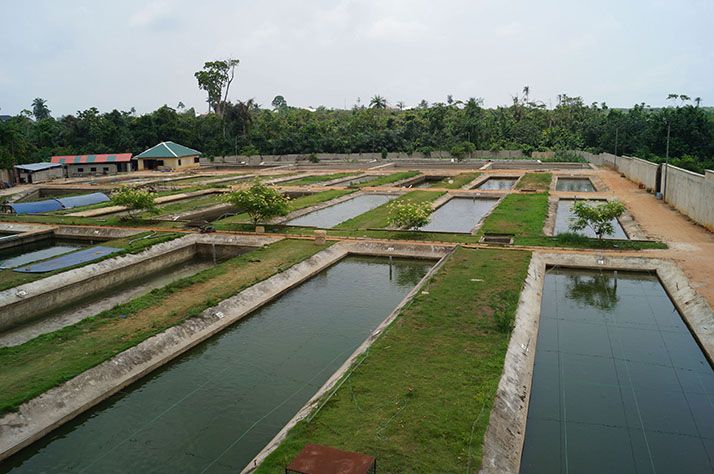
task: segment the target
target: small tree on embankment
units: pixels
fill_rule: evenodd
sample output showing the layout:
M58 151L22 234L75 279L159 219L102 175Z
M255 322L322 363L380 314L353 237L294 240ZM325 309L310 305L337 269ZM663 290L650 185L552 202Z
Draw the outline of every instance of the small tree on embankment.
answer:
M266 185L261 180L255 180L251 186L247 189L228 193L225 198L227 202L244 212L248 214L255 227L260 222L264 222L275 217L287 215L289 211L288 198L276 189Z
M620 217L625 212L625 207L623 203L617 200L613 200L599 205L591 205L584 201L575 202L572 208L572 212L574 217L570 225L570 229L577 232L586 228L591 228L600 240L606 235L610 235L614 233L614 227L612 221Z
M130 219L136 220L139 214L146 211L154 213L158 212L155 202L155 194L145 190L129 187L123 187L112 192L110 198L113 205L122 206L126 207Z
M388 219L390 225L399 229L412 230L417 230L429 223L432 210L430 202L396 201L389 205L389 209L390 213Z

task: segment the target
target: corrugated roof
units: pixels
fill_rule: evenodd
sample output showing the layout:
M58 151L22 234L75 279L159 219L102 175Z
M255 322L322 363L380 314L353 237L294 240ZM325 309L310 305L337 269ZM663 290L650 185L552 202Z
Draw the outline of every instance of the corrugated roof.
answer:
M106 194L99 192L95 193L61 198L57 198L57 199L65 209L95 204L109 201L110 199Z
M65 165L70 164L81 164L104 163L127 162L131 161L132 157L132 153L121 153L117 154L104 154L82 155L71 155L55 156L51 157L52 163L57 163Z
M19 215L26 214L33 214L62 210L62 204L56 198L47 200L23 203L11 203L6 205L11 208L14 213Z
M62 198L55 198L47 200L22 203L11 203L7 204L15 214L33 214L49 212L100 203L109 201L110 199L106 194L98 192L83 195L73 196Z
M169 141L160 143L136 156L136 158L177 158L189 156L201 155L201 152L179 144Z
M61 166L59 164L46 162L40 162L38 163L31 163L27 164L15 165L15 168L28 171L38 171L57 167Z

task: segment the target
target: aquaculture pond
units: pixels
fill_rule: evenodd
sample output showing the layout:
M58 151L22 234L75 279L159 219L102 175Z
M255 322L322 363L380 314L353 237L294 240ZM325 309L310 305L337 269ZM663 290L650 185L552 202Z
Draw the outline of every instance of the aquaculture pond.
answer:
M348 257L302 284L235 325L183 355L6 461L2 468L14 472L239 472L272 438L396 306L432 266L433 262L367 257Z
M77 240L48 238L45 239L5 249L0 251L0 269L4 269L20 267L24 265L68 253L90 244L86 241Z
M521 473L612 472L624 473L711 472L714 468L714 371L655 274L566 269L548 269L545 279L524 448L521 463Z
M196 257L188 261L168 266L150 273L144 273L140 277L115 286L108 290L88 294L79 301L65 306L44 315L28 315L28 323L8 330L0 334L0 347L15 346L26 342L40 335L54 331L105 311L178 280L195 274L214 265L212 259Z
M312 227L329 228L388 202L398 196L380 194L363 194L341 202L321 209L285 222L286 225Z
M484 182L477 186L477 189L484 190L508 190L512 189L515 184L518 180L518 178L489 178Z
M559 191L586 192L594 192L595 190L594 186L589 178L558 178L556 184L556 190Z
M483 218L489 212L493 209L498 201L497 199L470 198L452 198L433 212L429 224L421 228L422 231L450 232L461 233L470 233Z
M558 201L556 213L555 232L557 234L569 232L573 232L570 227L574 215L572 211L572 207L575 202L574 200L561 200ZM629 238L616 218L611 221L614 230L613 234L605 236L603 238L614 239L627 239ZM597 236L591 228L587 227L585 229L578 231L579 234L594 238ZM595 200L587 202L594 205L606 202L607 201Z

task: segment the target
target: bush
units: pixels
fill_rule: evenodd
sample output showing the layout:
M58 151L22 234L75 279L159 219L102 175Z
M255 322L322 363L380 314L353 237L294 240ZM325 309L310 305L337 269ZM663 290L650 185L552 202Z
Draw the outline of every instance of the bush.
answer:
M560 149L562 150L556 150L553 157L544 159L541 161L548 162L572 162L585 163L588 161L573 151Z
M386 159L388 155L388 150L383 148L381 151L381 157L382 159Z
M401 229L416 230L428 224L430 220L432 210L430 202L396 201L389 204L389 216L388 221L391 226Z
M572 208L574 218L569 228L574 231L578 231L588 227L592 229L600 240L605 235L611 235L614 231L612 220L621 216L625 210L624 204L617 200L613 200L599 205L591 205L584 201L580 201L575 203Z
M275 217L286 215L289 211L288 202L288 198L275 189L266 185L257 178L249 189L230 193L226 195L225 200L249 215L254 225L258 225L258 222L268 220Z
M314 153L310 153L310 154L308 157L308 161L312 163L317 163L320 161L316 154Z
M130 219L136 219L138 211L148 211L154 213L158 212L155 202L155 194L146 190L129 187L123 187L112 192L110 197L113 205L122 206L127 208Z

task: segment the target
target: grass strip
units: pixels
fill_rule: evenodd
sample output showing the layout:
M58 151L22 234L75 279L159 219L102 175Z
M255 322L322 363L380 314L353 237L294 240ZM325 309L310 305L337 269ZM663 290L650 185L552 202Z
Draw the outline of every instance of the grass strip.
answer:
M433 182L431 187L436 188L454 189L458 189L477 178L482 173L476 172L471 173L462 173L455 176L449 177L444 178L438 181Z
M282 443L258 469L259 473L282 473L289 462L307 443L323 444L346 450L368 453L377 457L380 473L420 472L476 472L480 466L483 439L503 365L509 339L508 327L514 316L531 253L520 251L458 249L429 284L426 291L419 294L360 360L338 389L317 414L297 424Z
M515 189L532 189L541 192L548 191L552 180L552 174L548 173L527 173L517 182Z
M311 256L326 247L316 245L311 241L283 240L261 249L236 257L197 274L177 281L78 323L38 337L16 347L0 348L0 412L7 412L34 397L162 331L200 313L206 309L252 285L273 275Z
M372 187L381 186L409 178L414 177L422 173L418 171L405 171L378 177L372 180L361 183L356 184L355 187Z
M538 193L536 194L508 194L485 220L478 234L493 233L514 234L516 242L525 237L538 237L543 236L543 229L548 212L548 193Z
M354 172L344 172L340 173L336 173L324 175L317 175L309 176L279 183L279 185L306 185L320 183L335 180L341 178L345 178L359 174Z
M431 202L435 200L445 192L416 190L405 194L391 201L341 223L334 228L339 229L355 229L378 228L388 227L389 223L388 221L389 215L389 205L394 202L412 201L413 202Z

